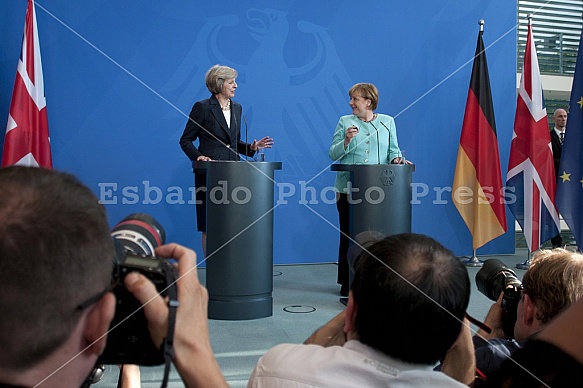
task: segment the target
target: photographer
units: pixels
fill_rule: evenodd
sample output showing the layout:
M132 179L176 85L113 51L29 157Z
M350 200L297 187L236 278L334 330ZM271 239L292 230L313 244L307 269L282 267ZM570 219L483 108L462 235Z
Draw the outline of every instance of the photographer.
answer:
M105 210L91 191L71 175L43 169L14 166L0 169L0 255L2 262L0 282L0 386L5 387L80 387L94 368L97 359L106 346L107 333L116 308L115 296L110 292L114 251ZM179 307L177 311L173 362L187 387L227 387L210 348L206 312L208 296L204 287L199 284L196 271L196 253L185 248L172 244L157 248L157 255L177 259L180 278L178 282ZM154 285L141 275L131 274L125 278L125 285L141 303L153 299L144 308L152 338L156 345L160 345L168 327L168 308L161 297L156 294Z
M181 377L186 387L228 387L213 354L210 343L207 314L208 294L206 288L199 283L196 270L196 254L191 250L176 244L167 244L156 249L156 254L162 257L171 257L177 259L179 271L178 292L180 305L176 319L176 330L174 334L174 346L175 356L173 362ZM143 305L152 338L156 345L161 345L164 338L167 334L168 320L168 308L165 302L158 294L155 287L147 278L140 274L132 273L126 277L125 284L128 289Z
M502 307L503 293L501 293L496 303L492 305L485 319L485 324L493 330L489 334L481 328L473 338L476 355L476 368L486 377L493 371L499 368L506 359L512 356L515 351L523 347L527 339L544 328L558 314L577 301L583 294L583 255L560 249L542 250L535 255L529 268L523 276L521 296L516 309L516 319L514 327L514 340L510 340L503 329L505 311Z
M505 361L501 368L493 372L485 386L490 387L538 387L542 386L556 388L577 386L583 374L583 326L578 323L583 321L583 299L580 300L558 316L542 330L527 341L524 347L516 351L513 355L513 359Z
M470 286L467 270L452 253L430 237L414 234L401 234L387 237L374 243L361 253L356 263L356 271L345 312L338 315L308 339L305 344L281 344L268 351L258 362L248 383L248 388L275 387L337 387L341 386L368 387L390 386L409 387L459 387L464 386L443 373L433 371L432 366L454 347L463 329L462 323L469 300Z

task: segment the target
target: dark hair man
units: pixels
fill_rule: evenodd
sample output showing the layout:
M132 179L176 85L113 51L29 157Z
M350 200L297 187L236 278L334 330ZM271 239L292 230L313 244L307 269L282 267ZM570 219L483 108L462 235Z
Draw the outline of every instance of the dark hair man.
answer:
M288 387L389 386L394 385L416 387L422 386L441 387L465 386L442 373L433 371L432 366L445 356L460 335L470 293L470 283L466 268L452 253L436 241L426 236L414 234L402 234L384 238L365 249L356 262L356 271L345 314L340 314L303 344L281 344L268 351L258 362L247 387ZM343 345L323 347L324 344Z
M71 175L45 169L14 166L0 169L0 256L2 266L0 278L0 387L66 387L79 388L94 367L96 361L106 344L106 335L115 311L115 296L109 292L113 266L113 247L105 210L91 191ZM180 278L178 284L179 306L177 310L174 344L175 355L173 361L187 387L227 387L226 383L213 356L208 337L207 316L208 293L198 282L196 271L196 256L194 252L173 243L157 248L156 253L163 257L171 257L177 259ZM153 342L159 346L167 333L168 319L168 308L152 283L142 275L130 274L125 279L126 288L142 303L151 300L144 308Z

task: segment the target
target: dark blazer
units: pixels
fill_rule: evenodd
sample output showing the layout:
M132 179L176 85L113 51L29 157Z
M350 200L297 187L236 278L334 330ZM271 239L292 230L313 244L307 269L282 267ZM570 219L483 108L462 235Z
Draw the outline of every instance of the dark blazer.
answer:
M552 150L554 162L556 180L559 176L560 175L559 170L562 148L559 137L554 129L550 131L550 133Z
M214 160L240 160L239 153L249 156L253 156L255 152L250 149L250 144L246 143L240 139L240 135L242 108L241 105L231 100L231 118L230 129L227 124L220 105L216 97L212 96L208 99L204 100L195 103L189 116L189 119L180 140L180 146L188 157L194 162L201 155L209 157ZM193 143L198 137L199 143L198 149Z

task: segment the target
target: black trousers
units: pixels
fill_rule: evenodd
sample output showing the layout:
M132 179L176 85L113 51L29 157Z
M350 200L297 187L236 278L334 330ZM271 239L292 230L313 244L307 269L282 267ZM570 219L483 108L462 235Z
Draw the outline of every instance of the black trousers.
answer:
M349 286L349 270L347 254L349 248L350 224L350 205L348 201L348 194L339 194L337 204L337 208L339 215L340 236L338 256L338 270L337 283L346 288Z
M557 247L561 247L563 246L563 242L562 238L560 234L560 230L559 229L559 234L551 238L551 243L553 248ZM559 183L557 176L557 187ZM558 170L558 167L556 167L556 174Z
M562 238L560 234L559 234L551 238L551 243L553 247L561 247L563 246L563 242Z
M196 202L197 231L205 233L206 231L206 174L198 173L194 173L195 177Z

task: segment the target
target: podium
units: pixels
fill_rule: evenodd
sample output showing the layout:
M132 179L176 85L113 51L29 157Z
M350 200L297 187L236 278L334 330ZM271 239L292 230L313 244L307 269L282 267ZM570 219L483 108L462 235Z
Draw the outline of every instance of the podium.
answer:
M349 171L352 185L351 194L349 192L350 212L350 236L353 241L360 233L369 231L378 232L386 236L391 235L411 232L411 225L412 173L416 167L411 164L379 164L375 165L363 164L332 164L331 171ZM349 262L349 282L351 285L354 272L354 263Z
M352 185L351 206L351 236L353 237L364 231L374 231L389 235L411 232L412 171L416 168L411 164L349 165L344 164L335 164L331 166L331 171L350 171Z
M274 170L281 169L281 162L195 161L193 164L194 172L206 174L207 237L206 246L206 286L209 294L208 317L212 319L233 320L243 320L261 318L271 316L273 312L273 218L274 196Z

